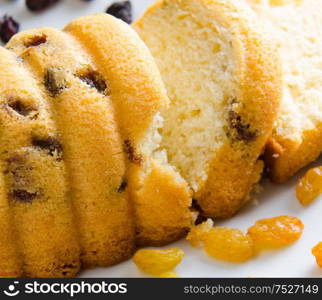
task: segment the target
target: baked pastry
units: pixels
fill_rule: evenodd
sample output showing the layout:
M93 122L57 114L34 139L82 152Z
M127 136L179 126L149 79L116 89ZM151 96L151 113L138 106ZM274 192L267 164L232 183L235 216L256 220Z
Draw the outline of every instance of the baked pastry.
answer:
M159 150L160 136L158 131L161 126L159 111L167 105L168 100L157 69L147 48L129 26L109 15L103 14L81 18L70 23L63 31L47 28L26 31L14 36L4 49L0 49L0 67L1 131L0 142L3 183L1 192L4 196L0 208L1 220L0 253L6 252L0 258L0 276L63 277L74 276L83 267L108 266L127 259L132 253L136 245L148 245L163 244L181 237L189 228L192 223L190 209L191 195L186 183L166 161L166 153Z
M187 183L172 166L167 163L167 154L160 146L162 138L159 133L163 123L160 111L168 106L168 98L158 70L148 49L138 36L132 32L120 20L113 18L107 18L105 14L80 18L66 27L65 31L78 39L95 60L97 64L97 69L107 81L111 92L111 99L115 103L114 107L117 121L122 135L122 142L129 166L127 174L130 194L135 207L136 236L138 245L162 245L184 236L188 231L191 224L191 212L187 209L191 203L191 195ZM120 28L122 40L114 32L114 26ZM127 42L132 39L135 47ZM109 19L110 26L105 25Z
M9 277L19 275L30 276L49 277L53 274L64 276L73 276L78 270L80 265L79 256L79 248L73 223L70 204L66 199L65 168L62 158L62 149L58 135L47 104L42 97L36 83L27 71L19 65L14 54L0 47L0 74L1 80L0 89L1 157L2 185L1 183L2 209L1 222L5 223L3 228L4 232L0 237L0 254L9 257L2 257L0 275Z
M264 165L260 156L272 131L273 123L276 118L281 94L281 80L278 60L259 28L256 18L249 8L240 1L210 0L165 0L156 2L133 26L150 49L159 67L171 101L170 108L163 112L164 126L161 132L163 137L161 145L168 151L170 163L176 166L192 188L193 196L204 215L212 217L229 217L236 213L247 200L254 184L259 180Z
M281 111L265 153L265 160L268 166L270 176L276 182L284 182L300 169L317 158L322 151L322 107L321 64L322 42L321 38L322 30L322 20L320 14L322 7L322 1L306 0L247 0L265 26L281 58L283 74L283 97L281 103Z

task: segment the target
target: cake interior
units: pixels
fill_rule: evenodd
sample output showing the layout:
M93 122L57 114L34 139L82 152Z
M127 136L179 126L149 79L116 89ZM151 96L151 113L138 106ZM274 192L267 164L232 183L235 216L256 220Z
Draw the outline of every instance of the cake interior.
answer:
M226 140L228 109L235 93L234 72L234 56L232 46L232 38L229 32L212 18L206 8L191 1L181 8L175 3L166 1L155 14L146 16L141 25L143 30L140 32L155 58L168 92L171 103L170 108L162 114L164 121L164 127L159 129L162 138L161 148L167 150L170 163L178 168L183 177L187 180L195 193L207 179L208 168L216 153ZM145 36L145 32L154 32ZM193 15L190 11L194 11Z
M248 0L265 26L269 34L273 37L281 57L283 72L283 96L281 104L281 112L275 127L275 134L287 139L301 143L303 132L307 130L314 129L318 123L322 122L322 88L321 84L322 70L322 39L320 38L322 34L322 20L320 14L322 7L321 1L309 0L302 1L298 0Z

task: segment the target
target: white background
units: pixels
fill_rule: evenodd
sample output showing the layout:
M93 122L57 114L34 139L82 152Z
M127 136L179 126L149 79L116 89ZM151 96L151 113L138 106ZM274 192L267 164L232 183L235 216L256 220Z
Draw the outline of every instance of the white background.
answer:
M202 250L191 247L183 240L166 247L180 247L185 251L186 255L182 263L177 267L177 271L181 277L313 277L322 276L322 269L318 268L311 253L311 249L317 242L322 241L322 203L321 198L308 207L302 207L295 198L295 184L299 178L294 178L288 183L280 186L271 184L265 180L263 184L264 190L258 197L258 204L250 204L238 215L232 219L222 222L216 222L216 225L223 225L235 227L246 231L257 219L281 215L290 215L299 217L305 224L304 234L298 242L289 247L276 251L266 252L248 262L241 264L224 263L208 257ZM45 26L50 26L61 28L73 18L92 13L103 12L112 1L104 0L94 0L90 2L79 0L62 0L60 4L43 13L35 14L28 12L24 5L24 0L0 0L0 16L6 13L14 16L21 24L21 30L26 29ZM93 277L132 277L147 276L138 271L132 262L128 261L113 267L102 269L96 269L83 272L80 276ZM144 10L154 0L133 0L135 18L141 14Z

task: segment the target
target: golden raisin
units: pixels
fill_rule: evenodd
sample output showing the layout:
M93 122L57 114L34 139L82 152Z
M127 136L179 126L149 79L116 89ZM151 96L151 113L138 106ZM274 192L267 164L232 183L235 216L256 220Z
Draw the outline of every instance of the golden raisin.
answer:
M231 262L242 262L246 261L252 257L254 252L253 249L253 243L250 237L245 234L241 230L222 227L214 227L207 233L205 237L204 242L205 251L211 256L218 259Z
M312 253L315 256L317 264L322 268L322 242L319 242L314 248L313 246Z
M303 205L307 205L309 204L322 193L322 167L318 167L310 169L303 177L302 177L297 185L296 190L296 194L297 198L300 202Z
M304 226L303 224L298 218L289 216L279 216L277 217L263 219L258 221L252 226L248 230L248 234L253 240L256 250L268 249L277 248L289 245L299 239L301 236Z
M144 272L152 275L159 276L167 272L170 272L180 263L184 256L183 250L176 248L172 248L164 250L158 249L142 249L137 251L134 256L133 260L137 267Z
M159 277L162 278L179 278L179 275L176 273L172 271L168 272L166 272L161 274Z
M211 219L207 219L206 221L199 224L199 225L192 227L186 238L187 241L193 246L200 246L202 242L204 242L205 237L207 233L213 226L213 222Z

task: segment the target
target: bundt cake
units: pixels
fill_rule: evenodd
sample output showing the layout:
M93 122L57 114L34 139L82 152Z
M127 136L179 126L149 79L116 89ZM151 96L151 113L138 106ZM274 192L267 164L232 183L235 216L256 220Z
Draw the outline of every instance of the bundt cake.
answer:
M0 48L0 132L1 165L0 194L0 277L73 277L82 268L112 265L129 257L137 245L161 245L177 239L187 232L192 222L190 208L191 194L187 184L177 171L167 163L167 153L160 149L162 121L160 111L168 106L168 99L157 68L147 48L134 31L125 23L109 15L101 14L81 18L71 22L63 31L47 28L26 31L14 36L4 48Z
M283 95L281 103L281 112L274 128L273 134L268 144L265 154L265 158L271 178L276 182L284 182L300 169L317 158L321 152L322 148L322 87L321 83L322 61L322 21L321 16L322 2L313 0L247 0L266 28L281 57L283 78Z
M254 184L259 180L264 165L260 157L264 147L272 131L273 124L277 116L281 91L281 79L278 60L264 34L260 32L256 17L247 5L234 0L164 0L156 2L133 26L150 49L155 58L166 86L171 103L169 109L163 111L164 127L160 130L163 137L161 144L168 152L170 163L176 166L192 188L193 196L204 215L212 217L230 217L245 203Z

